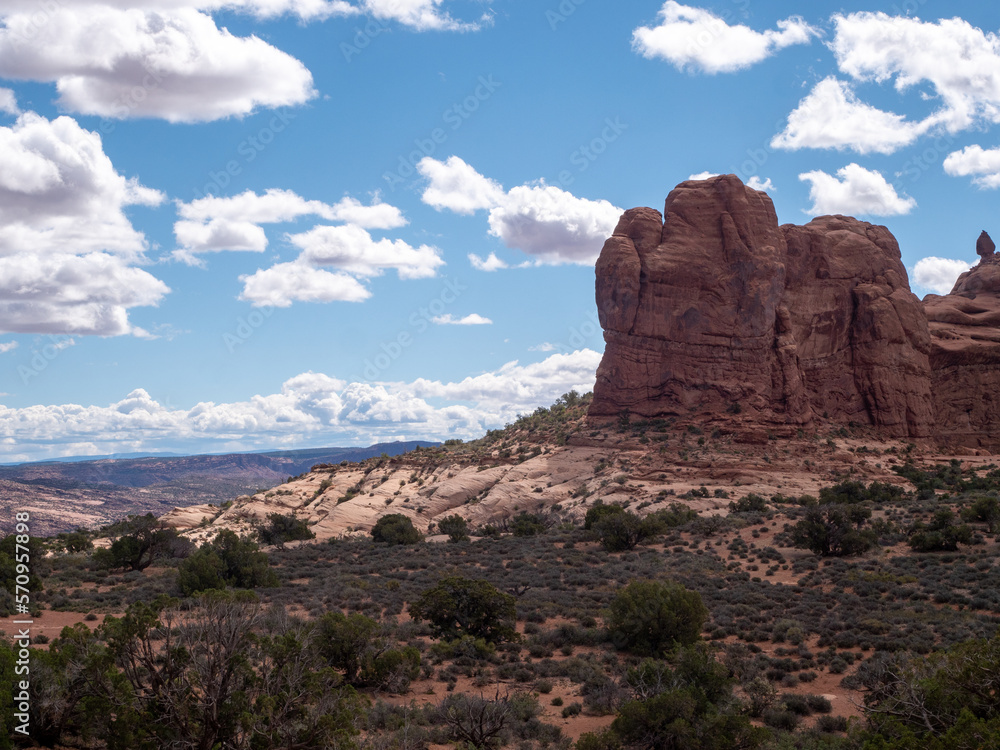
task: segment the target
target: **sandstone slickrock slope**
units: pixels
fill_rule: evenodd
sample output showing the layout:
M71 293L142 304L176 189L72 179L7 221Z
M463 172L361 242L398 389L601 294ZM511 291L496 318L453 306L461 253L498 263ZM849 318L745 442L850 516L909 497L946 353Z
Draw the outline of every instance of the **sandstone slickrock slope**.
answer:
M667 197L664 213L646 207L627 211L597 260L597 303L607 345L595 387L591 415L681 416L698 420L724 419L739 412L739 422L774 427L805 427L821 421L872 426L882 436L944 439L972 446L1000 445L1000 403L982 391L996 392L1000 379L1000 270L989 235L983 234L976 246L985 260L961 279L950 296L929 298L926 307L910 290L898 245L888 228L842 216L822 216L803 226L779 225L770 198L731 175L681 183Z

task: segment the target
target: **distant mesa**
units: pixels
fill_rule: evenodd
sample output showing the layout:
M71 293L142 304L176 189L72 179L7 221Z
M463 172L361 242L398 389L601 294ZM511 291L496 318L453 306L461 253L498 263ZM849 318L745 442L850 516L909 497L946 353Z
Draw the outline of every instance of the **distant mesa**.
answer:
M783 429L817 427L823 423L868 425L886 437L938 438L944 443L1000 448L1000 269L993 242L984 231L976 245L982 263L961 276L951 294L918 299L911 291L896 239L887 228L840 215L818 217L804 226L778 224L772 201L765 193L745 186L735 174L682 182L667 197L663 214L651 207L626 210L596 264L596 299L607 348L597 374L591 416L674 416Z

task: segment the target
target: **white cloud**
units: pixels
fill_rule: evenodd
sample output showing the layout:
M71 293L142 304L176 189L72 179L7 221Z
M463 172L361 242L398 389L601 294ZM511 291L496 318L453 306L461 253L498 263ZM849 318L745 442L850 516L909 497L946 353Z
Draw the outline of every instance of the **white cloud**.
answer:
M433 317L432 322L439 325L493 325L492 320L475 313L470 314L460 318L455 318L451 313Z
M456 156L450 156L444 163L426 156L418 163L417 168L421 175L431 182L422 195L422 201L438 210L446 209L461 214L471 214L480 209L490 209L500 204L505 196L504 190L499 183L480 174L463 160Z
M444 4L444 0L361 0L361 6L365 12L379 19L395 21L419 31L474 31L492 23L492 16L485 12L476 22L463 22L454 18L440 7Z
M757 175L752 175L746 184L749 187L756 190L768 192L776 192L776 188L770 178L767 178L763 180Z
M813 205L807 212L812 215L837 214L886 216L908 214L916 205L916 201L909 197L901 197L879 172L866 169L853 163L837 171L836 177L819 170L801 174L799 179L811 183L810 195Z
M485 260L480 256L469 252L468 257L470 263L474 269L487 272L492 272L497 270L511 268L506 262L497 257L495 253L491 252Z
M678 68L709 73L731 72L746 68L771 56L781 49L792 45L809 43L819 32L797 16L777 22L778 29L758 32L744 25L730 25L722 18L706 10L684 5L668 0L658 14L659 25L654 27L639 27L633 31L632 48L647 58L662 58Z
M146 332L131 325L128 319L128 308L155 305L169 291L164 283L143 270L129 266L119 257L103 253L91 253L83 256L22 253L0 258L0 331L30 333L69 333L85 335L116 336L130 333L145 337Z
M71 443L90 444L96 453L114 453L129 445L128 450L208 450L223 444L233 451L281 446L291 438L296 441L368 443L386 439L441 439L449 437L474 438L542 405L549 405L571 388L583 393L592 389L601 354L587 349L565 354L555 354L536 364L508 363L495 370L452 382L420 380L409 383L351 383L319 373L304 373L286 381L277 393L258 395L246 401L227 403L204 402L187 409L171 409L157 402L144 389L136 389L118 401L103 407L69 404L15 408L0 407L0 434L13 441L2 445L9 452L41 459L55 455L59 446Z
M15 92L8 88L4 88L0 87L0 112L12 115L19 115L21 112L17 103Z
M0 228L0 255L21 252L85 252L105 250L126 254L139 254L145 249L145 237L133 228L122 209L128 205L159 205L164 196L118 174L103 149L100 135L83 130L73 118L59 117L50 121L31 112L21 115L11 127L0 127Z
M510 190L502 205L491 210L489 216L490 234L500 238L507 247L519 249L534 257L537 262L547 264L571 263L585 265L594 263L605 241L613 232L622 213L621 209L604 200L594 201L577 197L557 187L540 184L519 186Z
M971 145L959 151L949 154L946 158L943 165L946 173L953 176L973 176L973 183L984 189L995 189L1000 187L1000 148L984 149L978 145Z
M720 174L706 171L694 174L693 174L688 177L688 180L692 180L696 181L707 180L720 175Z
M841 71L857 80L883 82L895 79L895 87L900 93L928 82L942 106L927 119L927 125L942 124L952 132L969 128L982 121L993 123L1000 122L1000 38L992 32L987 33L960 18L943 19L935 23L924 22L917 18L890 16L884 13L859 12L846 15L835 15L833 19L836 29L831 45ZM923 92L926 98L933 98L929 92Z
M556 345L549 342L544 342L534 346L528 347L528 351L549 352L554 351L558 348Z
M10 352L14 350L19 346L19 342L15 341L0 343L0 353L6 353Z
M308 215L317 215L330 220L346 221L359 227L378 228L397 228L407 223L399 208L377 201L367 206L348 196L333 205L314 200L306 200L289 190L269 189L262 196L250 191L231 197L207 197L187 203L178 202L178 213L182 218L173 227L180 247L173 254L177 259L194 264L200 262L196 254L224 250L262 252L268 247L268 241L261 224L287 222Z
M178 213L183 219L201 222L207 222L218 219L259 224L286 222L308 215L316 215L328 220L342 221L366 228L389 229L404 226L407 222L398 208L378 200L367 206L352 197L345 197L335 204L329 204L316 200L306 200L293 191L272 188L259 195L250 190L232 197L219 197L211 196L186 203L178 202Z
M819 82L808 95L789 116L786 128L771 140L772 147L786 149L817 148L852 149L862 154L875 153L889 154L913 142L931 126L929 121L917 123L907 121L905 117L878 109L859 100L850 85L831 76Z
M284 15L294 15L305 21L367 14L387 22L396 22L418 31L473 31L491 23L491 14L485 13L475 22L459 21L441 7L446 0L359 0L357 4L342 0L59 0L59 6L69 8L87 8L98 4L122 10L135 9L166 11L190 8L206 11L228 10L246 12L264 20ZM38 0L4 0L4 11L39 13Z
M294 261L277 264L267 269L258 269L254 274L240 276L240 281L245 285L239 299L251 302L256 306L289 307L294 301L309 302L326 302L341 301L358 302L369 298L372 294L357 279L345 273L334 273L313 267L305 263Z
M295 15L304 20L323 19L338 15L345 16L360 14L361 10L345 0L58 0L58 4L41 3L37 0L3 0L3 13L29 12L38 13L40 18L45 17L52 12L53 7L66 8L87 8L98 5L124 10L132 8L155 11L166 11L187 8L210 11L215 10L243 11L259 18L271 18L288 14Z
M109 118L157 117L172 122L197 122L248 114L261 107L272 108L302 104L316 95L311 74L300 61L255 37L238 37L218 27L210 16L190 7L157 10L96 5L61 7L48 13L43 24L29 11L4 14L0 37L0 77L55 83L59 94L58 104L66 110Z
M944 295L949 293L960 275L971 268L970 264L962 260L933 257L927 257L918 261L914 267L912 275L913 281L916 285L930 289L936 293Z
M507 247L521 250L534 258L535 263L546 264L573 263L587 265L595 261L607 237L611 235L622 213L621 209L604 200L594 201L575 197L569 192L543 182L515 187L505 193L501 185L483 176L461 159L453 156L443 163L426 156L417 168L432 181L422 196L422 201L439 209L446 208L461 213L471 213L480 208L490 208L488 220L491 234L501 239ZM493 271L507 266L492 253L486 261L473 253L468 256L476 270Z
M169 289L159 280L128 263L140 260L147 245L145 237L133 227L123 210L128 205L158 206L165 196L117 173L97 134L83 130L74 119L63 116L50 121L30 111L21 115L11 127L0 127L0 330L11 332L73 333L102 335L147 334L127 321L130 307L155 305Z
M354 275L368 277L381 275L385 270L395 269L401 279L429 278L436 275L436 269L445 263L437 249L426 245L415 248L401 240L374 240L368 232L361 228L351 225L338 226L318 226L304 233L289 235L288 240L302 250L302 259L316 266L330 266Z

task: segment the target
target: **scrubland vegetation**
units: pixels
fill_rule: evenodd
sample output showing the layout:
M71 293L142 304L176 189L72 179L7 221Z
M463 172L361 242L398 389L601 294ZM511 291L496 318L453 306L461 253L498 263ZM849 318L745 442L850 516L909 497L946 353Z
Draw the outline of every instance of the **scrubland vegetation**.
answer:
M727 516L698 516L678 497L644 514L619 504L593 504L579 523L559 511L519 514L488 528L472 528L457 515L439 523L448 543L428 543L402 514L386 514L369 534L316 543L295 519L274 514L253 538L222 531L198 550L150 517L130 518L102 532L112 544L93 549L89 532L32 541L36 616L47 610L90 613L50 642L36 642L32 663L32 737L43 746L111 748L369 748L373 750L578 748L585 750L688 748L857 749L1000 747L1000 598L996 532L1000 521L1000 469L949 464L921 468L907 459L896 469L914 488L844 479L810 496L732 494ZM466 455L519 443L534 430L552 440L580 417L587 398L569 394L550 410L541 410L474 445L451 443L435 450ZM12 691L14 647L0 644L1 690ZM10 538L0 542L0 574L7 592L15 569ZM5 709L3 737L9 738L13 715ZM622 431L638 430L634 420L619 420Z

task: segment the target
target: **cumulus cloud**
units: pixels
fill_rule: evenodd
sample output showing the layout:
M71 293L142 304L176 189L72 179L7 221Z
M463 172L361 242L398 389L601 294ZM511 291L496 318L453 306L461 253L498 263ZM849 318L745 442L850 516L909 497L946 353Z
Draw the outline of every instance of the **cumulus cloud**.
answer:
M255 396L247 401L224 403L204 402L187 409L173 409L159 403L146 391L138 388L108 406L57 405L8 408L0 405L0 432L14 442L4 442L4 460L25 460L55 456L59 446L71 443L92 445L95 453L115 453L128 446L127 450L210 450L216 445L248 450L280 446L290 441L334 444L338 442L364 443L387 439L442 439L448 437L474 438L554 400L572 388L583 393L592 389L601 354L588 349L552 356L531 365L512 361L497 369L453 383L421 379L410 383L375 383L349 382L320 373L303 373L286 381L276 393Z
M122 209L129 205L156 206L164 200L163 194L119 175L103 150L100 135L84 130L74 119L63 116L50 121L33 112L22 114L11 127L0 127L0 227L0 255L22 252L57 251L86 252L104 250L125 254L138 254L145 249L145 237L133 228Z
M746 184L749 187L756 190L768 192L776 192L776 188L770 178L762 179L756 175L752 175Z
M497 257L495 253L491 252L485 259L478 255L470 252L468 256L470 263L474 269L487 272L492 272L497 270L506 269L510 267L505 261Z
M595 201L579 198L560 188L540 182L518 186L505 192L500 184L486 178L458 157L452 156L445 163L426 157L421 162L421 172L432 181L423 194L423 201L438 208L450 208L460 213L470 213L480 208L489 208L489 233L502 240L507 247L521 250L531 256L536 263L547 264L571 263L585 265L594 263L604 242L616 226L623 210L604 200ZM468 257L477 270L495 270L504 266L493 254L485 261L473 254ZM472 199L462 198L464 188L472 190Z
M399 209L378 200L367 206L348 196L333 205L314 200L306 200L290 190L269 189L262 196L250 191L231 197L207 197L187 203L178 202L178 215L182 218L173 226L179 247L173 254L176 259L193 264L200 263L197 254L224 250L262 252L268 247L268 240L261 224L288 222L303 216L316 215L329 220L344 221L360 227L387 229L403 226L407 223Z
M489 216L490 233L502 240L507 247L520 249L532 256L539 262L549 264L572 263L586 265L594 263L605 241L612 233L623 211L605 200L595 201L579 198L557 187L541 184L519 186L511 189L502 205L492 210Z
M396 270L401 279L429 278L436 275L436 269L445 263L437 249L426 245L414 248L402 240L374 239L364 229L351 225L338 226L318 226L307 232L288 236L289 241L302 249L302 258L316 266L330 266L358 276L368 277L381 275L385 270Z
M949 154L946 158L943 165L946 173L953 176L971 176L973 183L984 189L995 189L1000 187L1000 148L984 149L978 145L971 145L959 151Z
M12 79L55 83L59 95L58 104L69 111L115 119L154 117L173 122L198 122L248 114L257 109L299 105L315 96L311 74L300 61L255 36L239 37L217 27L212 17L191 7L157 10L95 4L87 6L62 6L50 12L44 23L38 23L32 12L14 12L3 15L4 27L0 29L0 76Z
M908 214L916 205L916 201L909 197L901 197L879 172L866 169L853 163L841 169L833 176L818 170L800 174L799 179L811 183L810 195L813 205L807 212L812 215L836 214L886 216Z
M277 264L267 269L258 269L254 274L240 276L240 281L245 285L239 299L251 302L256 306L288 307L294 302L328 302L339 301L358 302L369 298L372 294L357 279L345 273L337 273L315 268L306 263L293 261Z
M692 180L696 181L707 180L720 175L719 174L707 171L698 173L688 176L688 180Z
M0 112L12 115L17 115L21 113L17 103L15 92L8 88L4 88L0 87Z
M476 22L465 22L457 20L446 11L442 10L443 0L362 0L360 7L366 12L380 19L395 21L420 31L432 30L437 31L474 31L492 22L490 13L485 13Z
M74 119L63 116L51 121L30 111L19 116L12 126L0 128L0 330L11 332L70 333L103 335L146 334L128 322L129 307L156 305L168 289L160 280L130 264L140 260L147 245L145 237L133 227L123 210L130 205L156 206L165 199L161 194L119 174L103 150L100 135L84 130Z
M819 32L800 18L794 16L778 22L777 29L758 32L744 25L730 25L722 18L706 10L668 0L658 13L659 25L652 27L640 27L634 30L632 40L633 48L646 58L661 58L679 69L711 73L732 72L746 68L771 56L781 49L792 45L809 43Z
M437 316L432 318L432 322L439 325L493 325L492 320L475 313L470 314L460 318L455 318L451 313Z
M929 119L933 123L942 123L952 132L968 128L981 121L1000 122L1000 40L995 33L987 33L958 17L931 23L916 18L892 16L879 12L860 12L833 16L836 31L831 45L841 71L858 80L883 82L895 79L895 89L902 92L927 82L942 105Z
M913 142L931 126L929 121L914 123L897 114L880 110L859 100L850 85L832 76L819 82L808 95L789 116L786 128L772 139L771 147L786 149L817 148L852 149L862 154L875 153L889 154Z
M83 256L24 254L0 257L0 331L30 333L64 333L111 336L131 333L145 337L146 332L131 325L128 319L128 309L132 307L156 305L169 290L164 283L141 269L128 266L121 258L104 253L91 253Z
M6 342L0 343L0 353L6 353L10 352L14 350L18 347L19 343L16 341Z
M929 289L938 294L944 295L950 293L960 275L971 268L971 264L963 260L928 257L918 261L913 269L912 278L915 285Z
M461 214L471 214L480 209L489 209L498 205L503 201L505 194L501 185L492 179L486 178L457 156L451 156L444 163L429 157L423 158L417 165L418 172L430 181L422 196L422 201L438 210L446 209Z

